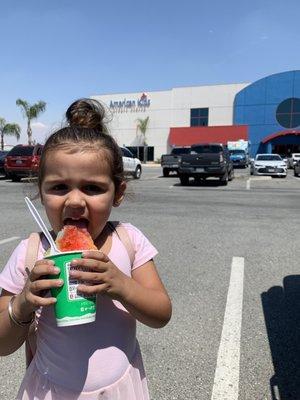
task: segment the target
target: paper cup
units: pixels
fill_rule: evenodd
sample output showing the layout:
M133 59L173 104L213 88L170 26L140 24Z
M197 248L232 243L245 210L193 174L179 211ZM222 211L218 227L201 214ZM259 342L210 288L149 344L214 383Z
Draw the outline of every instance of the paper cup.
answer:
M82 258L82 251L74 251L72 252L65 252L55 255L45 257L45 259L53 260L55 264L60 270L60 274L49 276L53 279L62 279L64 282L64 286L57 288L51 288L51 295L57 299L57 301L54 306L57 325L60 327L77 325L94 322L96 317L96 296L84 296L77 294L77 287L79 283L76 279L69 277L70 265L72 260Z

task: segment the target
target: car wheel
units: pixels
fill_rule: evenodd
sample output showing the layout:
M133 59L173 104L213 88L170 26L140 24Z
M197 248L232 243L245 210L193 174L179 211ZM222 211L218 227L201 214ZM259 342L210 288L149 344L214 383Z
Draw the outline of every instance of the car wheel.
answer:
M181 184L181 185L185 186L189 185L189 176L184 175L180 175L179 177Z
M168 177L169 175L169 170L165 169L163 169L163 175L164 177Z
M232 169L229 177L228 180L231 181L234 179L234 169Z
M298 173L297 174L294 168L294 176L297 177L299 176Z
M133 175L134 179L140 179L142 171L141 166L137 166Z
M228 173L226 172L221 178L220 176L220 181L222 185L226 186L228 183Z
M204 182L204 178L199 177L195 177L194 179L196 184L198 184L198 185L203 183Z
M14 182L20 182L21 181L21 177L20 177L16 175L11 175L11 180Z

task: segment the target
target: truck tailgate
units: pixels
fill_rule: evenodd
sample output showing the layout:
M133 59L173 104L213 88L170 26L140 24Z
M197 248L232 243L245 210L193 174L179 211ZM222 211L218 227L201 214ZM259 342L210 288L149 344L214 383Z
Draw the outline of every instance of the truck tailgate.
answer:
M216 153L202 153L200 154L195 154L183 155L181 161L182 166L184 166L188 164L191 166L196 166L194 167L201 166L220 165L220 154Z
M175 155L163 155L161 159L161 163L162 165L165 164L178 164L178 162L179 156Z

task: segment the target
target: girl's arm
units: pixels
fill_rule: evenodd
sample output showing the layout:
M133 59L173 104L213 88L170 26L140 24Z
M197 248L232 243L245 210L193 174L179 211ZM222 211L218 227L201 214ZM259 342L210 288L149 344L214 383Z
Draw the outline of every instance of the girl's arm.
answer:
M30 324L21 327L14 323L10 318L8 312L8 305L10 300L14 294L3 289L0 298L0 356L5 356L11 354L20 348L23 343L27 337L30 325ZM18 305L19 299L19 294L14 301L13 308L14 312L18 318L18 316L15 311ZM25 316L25 315L21 317L24 318L30 321L31 315Z
M165 326L170 320L172 312L172 308L170 299L159 276L153 261L151 260L132 271L132 279L128 278L126 281L123 300L120 299L125 308L139 321L153 328L159 328Z
M57 275L59 271L54 266L53 262L49 260L40 260L36 262L34 267L30 273L21 294L16 295L12 305L13 313L17 321L30 321L33 315L34 311L41 307L53 305L57 299L50 297L43 297L48 290L53 287L60 287L64 283L59 279L46 279L50 275ZM30 324L22 326L20 326L11 319L8 312L8 305L10 300L14 294L3 289L0 298L0 356L10 355L19 348L24 342L28 335Z

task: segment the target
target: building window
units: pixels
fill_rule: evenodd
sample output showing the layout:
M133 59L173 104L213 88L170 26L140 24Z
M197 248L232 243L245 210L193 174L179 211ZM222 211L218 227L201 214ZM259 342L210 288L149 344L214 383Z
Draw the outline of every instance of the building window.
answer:
M300 99L298 98L289 98L280 103L278 107L277 108L276 114L276 118L279 124L284 127L287 128L294 128L300 125Z
M194 108L190 110L190 125L191 127L200 126L208 126L208 108Z

